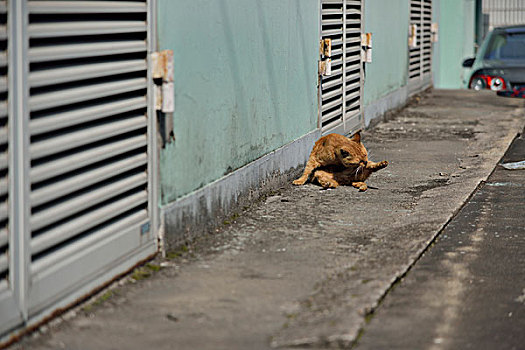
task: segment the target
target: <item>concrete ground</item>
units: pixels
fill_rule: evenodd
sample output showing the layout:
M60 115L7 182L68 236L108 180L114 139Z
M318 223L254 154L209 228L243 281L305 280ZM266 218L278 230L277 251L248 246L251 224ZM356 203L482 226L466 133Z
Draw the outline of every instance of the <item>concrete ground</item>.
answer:
M489 179L474 194L468 202L446 227L435 242L402 281L398 283L371 318L358 342L357 350L434 349L518 350L525 348L525 245L524 211L525 197L525 170L507 170L499 165ZM503 159L503 163L525 160L525 134L516 139Z
M389 114L385 120L363 134L363 141L373 161L388 160L389 166L371 176L367 183L375 188L362 193L351 187L323 190L312 184L300 187L286 186L225 222L223 227L164 259L158 259L101 294L90 302L77 308L14 345L13 349L242 349L350 347L358 337L371 313L389 289L416 261L481 182L487 178L517 133L522 130L525 122L524 101L501 98L489 92L455 91L436 90L414 99L405 109ZM159 272L153 272L159 265L164 266Z

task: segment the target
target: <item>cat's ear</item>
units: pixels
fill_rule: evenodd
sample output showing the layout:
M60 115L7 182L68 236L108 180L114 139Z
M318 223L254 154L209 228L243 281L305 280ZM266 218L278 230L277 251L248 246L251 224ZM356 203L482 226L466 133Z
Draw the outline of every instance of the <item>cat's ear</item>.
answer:
M354 134L352 138L349 139L353 141L355 141L353 142L359 143L361 142L361 138L360 131L358 131L358 132Z

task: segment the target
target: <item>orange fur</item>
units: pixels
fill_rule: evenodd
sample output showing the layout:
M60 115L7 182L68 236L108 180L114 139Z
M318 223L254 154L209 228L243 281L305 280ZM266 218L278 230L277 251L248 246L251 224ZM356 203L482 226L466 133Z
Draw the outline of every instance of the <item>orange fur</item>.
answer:
M315 144L309 158L302 176L293 182L296 185L302 185L307 182L312 174L315 181L325 188L335 188L341 185L351 185L364 191L368 188L364 182L369 177L371 173L381 169L389 164L385 161L377 163L368 161L368 155L365 147L361 142L360 133L356 133L351 139L338 134L331 134L321 137Z
M313 177L315 181L325 188L336 188L340 185L351 185L361 191L366 191L368 187L364 182L372 173L384 168L388 165L388 161L383 161L376 163L369 161L364 167L360 167L356 169L335 167L333 166L315 170Z

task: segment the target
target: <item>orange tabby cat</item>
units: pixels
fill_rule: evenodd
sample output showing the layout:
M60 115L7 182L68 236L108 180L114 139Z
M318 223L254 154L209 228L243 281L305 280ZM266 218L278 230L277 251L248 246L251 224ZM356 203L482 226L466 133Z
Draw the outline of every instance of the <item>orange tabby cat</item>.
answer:
M386 161L376 163L368 161L368 155L365 147L361 142L360 134L358 131L351 139L338 134L331 134L321 137L315 144L309 158L302 176L293 182L296 185L302 185L307 182L312 173L315 180L325 188L335 188L341 184L350 184L364 192L367 188L364 182L372 173L389 165Z

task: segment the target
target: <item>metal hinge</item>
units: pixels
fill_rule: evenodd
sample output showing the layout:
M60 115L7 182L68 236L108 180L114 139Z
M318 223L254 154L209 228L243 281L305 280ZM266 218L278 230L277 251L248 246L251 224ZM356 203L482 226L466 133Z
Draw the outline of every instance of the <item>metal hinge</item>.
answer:
M411 24L409 27L409 35L408 44L409 48L417 48L418 46L418 39L417 41L418 33L418 25L416 24Z
M174 95L174 59L173 50L164 50L160 52L153 52L151 55L152 73L152 77L155 83L154 91L154 102L155 110L163 112L159 116L159 126L160 134L163 140L163 146L170 142L174 141L175 137L173 129Z
M320 40L319 50L320 58L318 70L319 71L319 75L324 76L329 76L332 74L331 65L332 59L331 61L331 57L332 49L331 51L332 44L332 40L329 38Z
M372 33L365 33L361 34L361 41L362 53L361 58L362 62L369 63L373 62L372 61Z
M174 63L173 50L164 50L160 52L154 52L151 54L152 72L152 76L154 80L159 81L155 90L155 106L156 110L160 110L164 113L170 113L174 112L174 87L173 83L174 79Z
M438 42L438 37L439 27L438 23L432 23L431 26L432 42Z

